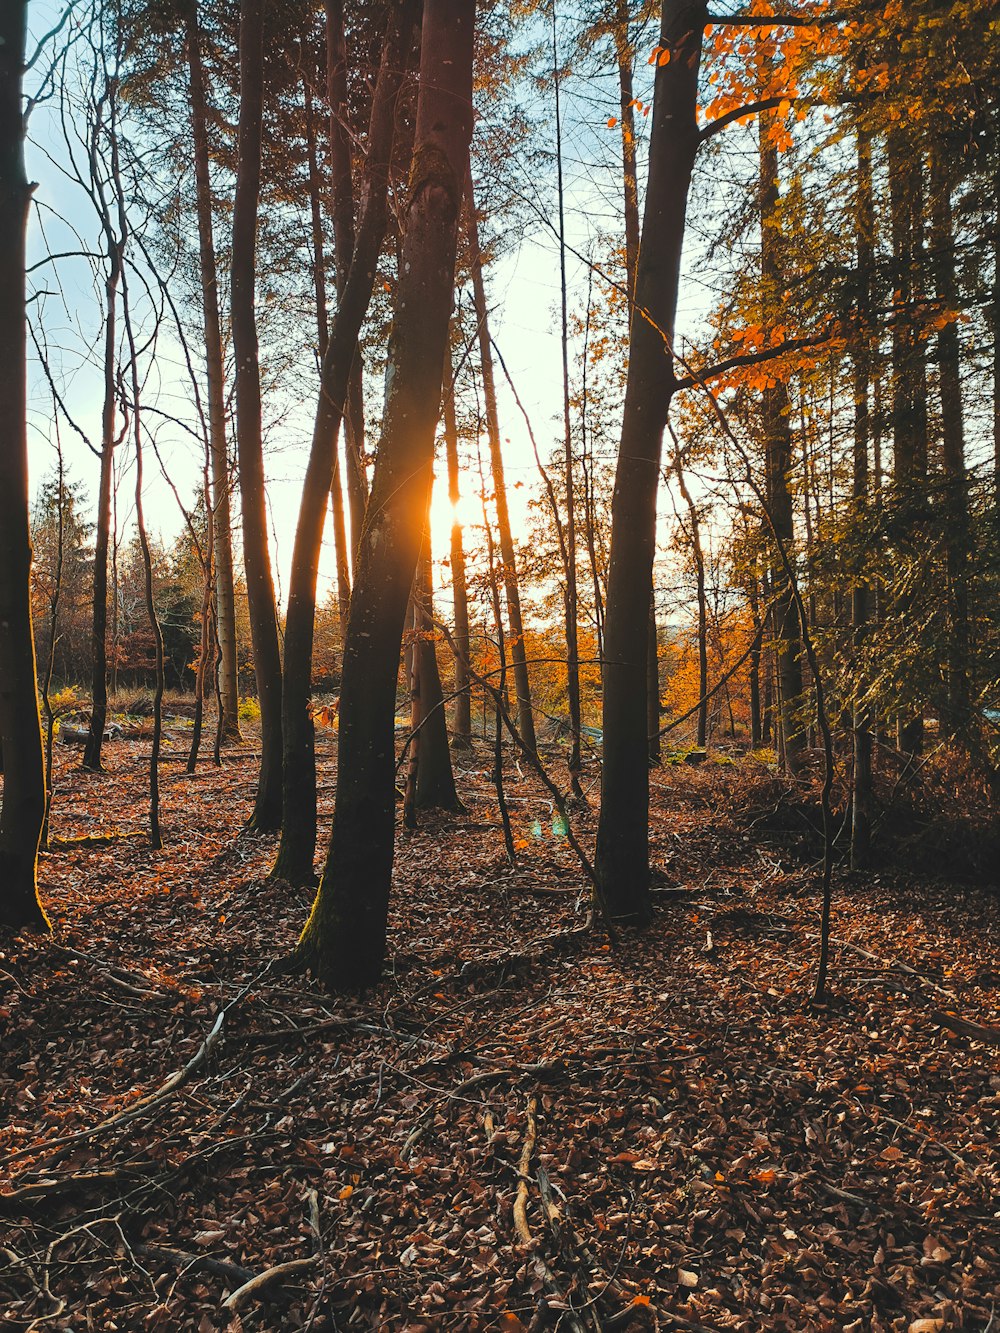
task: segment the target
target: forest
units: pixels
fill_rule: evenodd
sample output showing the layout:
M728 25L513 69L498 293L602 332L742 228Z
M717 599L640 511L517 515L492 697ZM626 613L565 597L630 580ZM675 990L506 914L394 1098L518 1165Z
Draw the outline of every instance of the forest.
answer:
M437 1330L944 1333L1000 1327L1000 20L990 0L75 0L0 0L0 1326L18 1330Z

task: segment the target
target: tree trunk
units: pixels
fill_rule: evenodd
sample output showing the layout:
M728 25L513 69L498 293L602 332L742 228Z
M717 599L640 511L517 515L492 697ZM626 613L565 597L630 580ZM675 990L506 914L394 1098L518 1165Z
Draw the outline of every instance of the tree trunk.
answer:
M612 544L608 579L604 678L602 799L595 864L609 913L643 922L650 915L648 826L649 784L647 717L649 604L656 536L656 500L663 435L675 381L672 348L688 190L699 139L696 118L697 89L705 6L688 0L663 0L659 45L671 50L671 59L656 69L643 234L653 242L640 251L630 329L630 356L612 515Z
M108 269L105 278L106 316L104 346L104 395L102 411L101 457L92 582L92 707L88 737L82 756L82 767L101 772L103 739L107 721L107 633L108 555L111 532L117 389L116 366L116 309L123 262L123 242L115 233L104 195L95 191L99 204L99 214L107 251ZM91 131L90 162L93 179L97 177L97 145L102 124L103 105Z
M355 248L355 205L351 139L348 118L347 55L344 25L343 0L326 0L326 30L327 86L330 121L331 196L335 243L335 260L338 294L342 292L349 274ZM364 412L361 356L357 354L351 370L347 401L345 445L352 556L356 563L368 493L364 459Z
M898 294L892 328L892 404L893 456L895 501L904 531L903 542L916 551L924 515L927 464L928 424L926 346L917 329L916 308L921 296L921 276L923 209L923 167L917 143L904 130L894 129L888 135L888 164L894 279L894 288ZM919 756L923 743L923 720L921 714L900 715L897 724L897 747L908 760ZM911 599L907 593L895 598L895 611L901 622L907 621Z
M947 698L945 708L947 727L952 734L965 731L972 714L969 673L970 661L969 579L970 526L968 484L965 459L960 343L957 323L951 317L937 334L937 355L942 431L942 459L945 483L943 532L947 552L949 629ZM955 267L955 242L951 202L952 174L941 145L934 145L931 154L931 244L937 301L944 316L956 316L959 305Z
M212 479L212 521L215 570L216 630L220 655L219 684L222 712L221 730L224 740L240 741L236 624L228 452L226 434L225 381L211 195L206 100L197 0L188 9L187 40L191 124L193 144L205 350Z
M763 737L761 691L761 644L762 630L757 569L756 560L750 570L747 586L748 600L754 638L749 660L750 749L753 753L757 751L763 746Z
M421 731L416 775L415 806L418 810L434 808L460 813L464 808L457 795L451 759L436 648L437 634L433 621L433 591L428 498L428 521L414 585L414 639L413 652L419 697Z
M691 529L691 543L696 575L696 594L698 617L698 646L699 668L697 727L697 746L702 749L706 748L708 737L708 613L705 562L701 539L700 521L698 512L685 480L682 461L679 454L674 465L679 487L687 508Z
M875 223L870 132L859 128L857 139L858 173L855 223L857 254L857 326L853 337L854 413L854 438L852 492L856 522L863 525L870 500L869 451L871 433L870 394L874 304L875 252ZM860 692L853 709L852 822L850 856L852 870L866 869L870 856L873 804L872 766L873 748L873 712L866 678L859 669L871 618L871 590L864 577L856 577L852 591L852 629L855 656L855 688Z
M472 748L470 654L471 648L469 624L467 578L462 525L458 516L460 493L460 471L458 453L458 438L451 347L446 354L443 400L444 429L450 500L453 512L450 549L453 598L456 697L454 703L453 726L453 742L457 748Z
M575 474L570 401L567 277L566 270L565 214L560 103L560 71L558 63L556 2L552 0L552 45L556 140L561 309L561 342L563 387L564 469L566 494L564 623L567 654L567 697L570 737L569 774L573 795L581 799L581 708L577 622L578 610L575 501Z
M360 331L369 306L386 227L388 174L392 153L396 99L404 70L404 57L412 36L413 4L398 7L387 35L371 113L366 204L357 234L349 275L341 294L323 362L311 447L301 498L291 565L284 643L282 796L283 804L282 837L272 874L293 883L312 883L316 833L316 795L314 729L309 710L312 669L317 576L327 502L336 460L338 438Z
M307 76L304 80L304 101L309 179L313 274L316 309L318 353L321 367L325 358L329 340L329 326L327 308L325 244L323 239L321 184L313 119L313 103L311 87ZM345 519L344 501L338 450L334 447L330 492L337 577L338 606L342 633L346 631L350 594L350 571Z
M640 246L640 228L633 81L634 52L629 39L629 12L627 0L616 0L615 24L613 33L619 81L620 107L619 121L622 147L627 283L629 302L633 300ZM651 764L659 764L661 757L660 722L660 692L658 638L655 591L651 577L647 655L647 717L648 759Z
M243 526L244 559L255 669L261 716L262 755L255 806L248 828L256 832L274 832L281 824L281 661L274 590L269 551L262 431L262 413L255 305L255 255L260 184L263 89L263 0L243 0L240 27L240 73L239 152L233 220L231 309L236 372L237 434Z
M799 773L806 739L800 715L803 701L802 649L797 605L785 566L776 551L771 566L776 599L773 609L781 719L783 761L789 774ZM792 447L789 394L786 383L780 381L762 391L761 416L765 458L766 494L774 544L780 543L791 558L794 535L793 500L791 489ZM777 150L765 137L771 116L762 114L759 127L760 146L761 279L764 323L777 320L784 294L782 267L783 242L778 214L779 191Z
M496 500L499 536L510 633L508 643L515 690L517 695L518 729L529 748L536 749L536 741L516 559L510 521L501 445L489 325L479 241L474 188L470 169L467 179L466 212L470 266L472 278L492 475Z
M36 879L37 857L46 804L44 759L38 704L30 590L32 552L29 527L26 404L25 238L30 192L24 169L21 93L26 31L26 3L12 0L0 7L0 363L4 367L0 380L0 753L4 778L0 826L0 928L16 930L26 927L47 929L48 923L38 898Z
M337 790L332 832L323 878L299 947L299 957L329 988L362 989L378 982L382 968L394 847L394 716L398 662L406 608L420 549L430 481L453 288L456 240L471 134L472 55L475 6L466 0L425 0L415 140L406 227L389 350L382 434L352 597L341 696Z

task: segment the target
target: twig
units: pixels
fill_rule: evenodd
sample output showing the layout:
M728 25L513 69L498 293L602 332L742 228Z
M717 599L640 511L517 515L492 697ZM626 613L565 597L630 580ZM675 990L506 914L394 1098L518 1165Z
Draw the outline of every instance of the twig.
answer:
M260 1298L260 1293L272 1283L294 1274L306 1271L314 1267L318 1261L318 1257L314 1255L275 1265L261 1273L254 1276L235 1291L223 1302L222 1309L236 1313L246 1305L251 1299Z
M528 1225L526 1212L529 1189L529 1168L534 1149L537 1130L536 1116L537 1106L537 1097L533 1095L527 1101L527 1125L518 1166L518 1185L513 1210L514 1225L519 1239L524 1246L532 1245L532 1235Z

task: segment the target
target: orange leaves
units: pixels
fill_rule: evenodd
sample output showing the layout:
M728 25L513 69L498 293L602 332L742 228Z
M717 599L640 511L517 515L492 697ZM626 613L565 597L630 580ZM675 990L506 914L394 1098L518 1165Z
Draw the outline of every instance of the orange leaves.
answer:
M664 66L669 63L671 56L671 52L669 48L663 47L657 45L648 59L646 64L653 65Z
M618 123L618 119L615 115L608 118L607 123L607 128L615 128Z

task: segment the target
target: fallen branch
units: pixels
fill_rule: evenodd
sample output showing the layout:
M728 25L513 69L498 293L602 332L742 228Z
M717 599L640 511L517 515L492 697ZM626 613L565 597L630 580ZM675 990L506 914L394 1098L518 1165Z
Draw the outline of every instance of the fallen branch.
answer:
M979 1024L933 1008L930 1012L931 1018L940 1025L958 1034L966 1036L976 1041L990 1045L1000 1045L1000 1027Z
M537 1097L533 1095L527 1101L527 1126L518 1166L518 1185L513 1210L514 1225L520 1242L529 1247L533 1241L526 1214L530 1178L528 1174L531 1160L534 1151L537 1129L536 1117L537 1105Z
M239 1265L207 1256L155 1245L140 1244L133 1247L135 1253L142 1257L176 1265L187 1272L200 1270L229 1283L237 1283L244 1285L256 1277L254 1272Z
M314 1255L286 1262L274 1266L252 1277L228 1297L222 1304L222 1309L236 1314L252 1299L259 1299L263 1290L274 1282L297 1273L304 1272L314 1267L318 1261L318 1257Z

